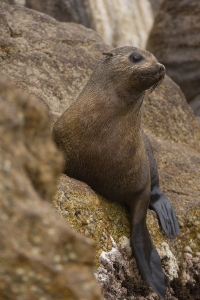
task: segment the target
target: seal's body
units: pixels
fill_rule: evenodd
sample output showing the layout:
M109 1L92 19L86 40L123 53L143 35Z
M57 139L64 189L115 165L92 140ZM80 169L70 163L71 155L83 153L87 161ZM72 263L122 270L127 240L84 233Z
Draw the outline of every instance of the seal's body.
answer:
M141 107L146 90L153 89L164 78L165 72L164 66L158 63L154 56L150 53L131 46L116 48L103 56L77 100L67 109L54 125L53 134L58 147L64 152L66 164L65 173L69 176L85 182L106 198L127 204L130 209L131 219L131 244L138 267L143 278L162 298L165 294L166 288L159 256L151 240L146 224L146 214L149 206L157 212L163 230L169 237L175 237L179 232L177 220L173 209L169 201L159 188L158 174L149 140L144 134L141 127Z

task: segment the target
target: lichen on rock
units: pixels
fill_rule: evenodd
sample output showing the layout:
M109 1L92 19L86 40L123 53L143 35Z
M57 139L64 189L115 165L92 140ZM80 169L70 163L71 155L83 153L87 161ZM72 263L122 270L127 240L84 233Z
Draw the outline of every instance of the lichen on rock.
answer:
M96 277L103 291L104 299L114 300L117 296L118 299L125 299L129 300L136 299L135 296L147 296L149 293L149 288L142 280L137 269L136 263L134 258L132 257L132 253L130 245L130 241L127 237L123 236L119 238L118 246L115 242L111 236L112 246L113 244L111 251L107 252L102 252L100 256L101 267L97 268Z
M161 249L159 252L160 256L162 260L163 265L164 263L165 273L166 275L170 281L178 277L179 268L177 262L176 258L175 257L171 251L168 244L165 242L164 241L161 245Z

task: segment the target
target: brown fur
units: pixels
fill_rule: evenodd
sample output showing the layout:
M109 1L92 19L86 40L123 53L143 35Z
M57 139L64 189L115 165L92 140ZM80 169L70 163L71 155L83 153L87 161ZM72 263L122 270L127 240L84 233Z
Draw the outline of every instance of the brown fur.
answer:
M78 98L63 114L54 126L54 134L56 142L65 155L66 163L66 173L70 176L86 182L92 187L106 197L115 200L128 201L127 196L132 199L134 193L138 193L144 190L150 184L149 165L142 134L141 123L141 106L145 93L145 89L149 88L163 78L163 74L158 73L159 64L153 55L146 51L136 50L146 58L142 66L138 63L134 65L128 58L134 48L123 47L127 53L119 48L115 52L115 56L112 58L104 56L95 70L87 84ZM103 172L99 172L100 168Z
M151 193L150 165L141 125L141 107L146 91L155 87L164 76L165 69L150 52L144 51L134 47L121 47L113 50L103 56L77 100L65 111L55 124L53 134L58 147L63 151L66 160L65 173L70 176L87 183L95 190L107 198L116 201L121 201L129 205L131 216L131 244L140 271L144 279L156 290L159 295L163 296L165 292L165 285L159 256L150 238L146 224L146 216ZM142 57L140 61L134 62L130 60L133 53Z

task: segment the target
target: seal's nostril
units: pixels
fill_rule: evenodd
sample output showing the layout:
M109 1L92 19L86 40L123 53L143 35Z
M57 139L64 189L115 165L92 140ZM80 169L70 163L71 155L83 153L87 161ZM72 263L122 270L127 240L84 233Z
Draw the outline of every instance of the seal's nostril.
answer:
M165 67L162 65L160 65L159 68L159 73L161 73L165 71Z

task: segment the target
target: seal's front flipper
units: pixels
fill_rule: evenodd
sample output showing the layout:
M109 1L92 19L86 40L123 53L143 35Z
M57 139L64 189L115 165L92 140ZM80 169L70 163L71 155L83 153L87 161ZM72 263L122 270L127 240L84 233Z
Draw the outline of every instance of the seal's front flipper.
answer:
M150 168L151 182L151 195L149 208L154 210L157 213L161 227L164 233L170 238L174 238L181 233L180 232L180 231L177 218L174 210L170 202L167 197L163 194L159 186L159 177L155 160L153 152L150 141L149 140L145 134L144 135L144 139L146 147L147 154L149 159Z
M135 258L137 263L138 268L142 277L160 297L164 299L166 291L166 286L164 278L164 274L162 270L161 261L157 251L153 244L146 225L146 221L144 219L142 222L136 225L132 224L131 233L131 245L133 252Z
M164 193L163 194L159 187L154 187L151 192L151 196L150 201L149 208L154 210L157 213L160 224L163 231L169 238L174 238L181 233L180 232L178 221L174 210L170 202Z

